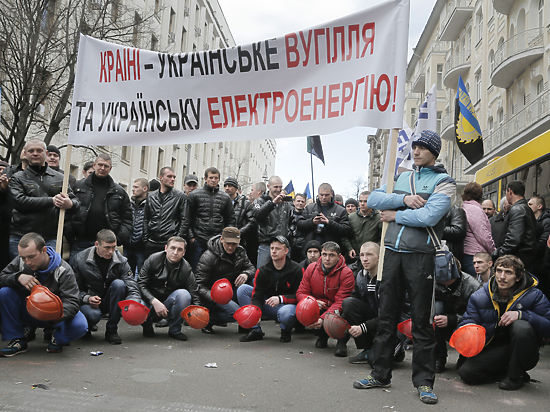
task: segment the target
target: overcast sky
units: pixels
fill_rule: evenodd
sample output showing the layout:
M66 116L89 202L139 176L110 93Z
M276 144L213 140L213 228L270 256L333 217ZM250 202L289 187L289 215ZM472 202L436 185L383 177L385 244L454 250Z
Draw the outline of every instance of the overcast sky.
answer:
M238 0L219 0L222 9L236 43L245 44L271 38L319 24L359 11L374 4L380 3L380 0ZM363 176L366 182L368 167L368 152L367 135L375 133L376 129L366 128L352 128L342 132L321 136L325 160L325 166L317 158L313 159L315 186L323 182L331 182L336 192L346 197L354 192L352 182ZM285 186L291 178L297 192L303 191L307 183L311 182L310 157L306 150L306 137L277 139L277 153L275 173L281 177ZM436 0L411 0L411 17L409 27L409 57L416 45Z

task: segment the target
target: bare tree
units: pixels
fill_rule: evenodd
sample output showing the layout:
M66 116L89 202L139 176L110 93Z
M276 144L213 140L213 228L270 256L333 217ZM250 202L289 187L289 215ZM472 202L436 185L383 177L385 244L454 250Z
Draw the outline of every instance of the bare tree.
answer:
M359 198L359 194L364 190L366 190L368 184L365 180L365 176L361 175L356 178L356 179L352 180L353 191L352 195L354 199L358 199Z
M2 85L2 101L8 106L0 121L0 146L7 148L6 161L16 161L30 131L42 134L46 143L50 143L53 137L61 128L63 122L70 113L70 101L75 79L75 67L80 33L109 41L136 45L148 30L146 23L152 15L143 17L122 6L121 0L0 0L0 81Z

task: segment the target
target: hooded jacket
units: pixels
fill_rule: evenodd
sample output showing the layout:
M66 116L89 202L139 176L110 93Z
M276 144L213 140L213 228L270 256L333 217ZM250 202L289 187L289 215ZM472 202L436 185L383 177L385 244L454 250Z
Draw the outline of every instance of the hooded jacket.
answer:
M408 208L404 202L405 195L411 195L410 178L412 171L404 172L397 176L392 194L385 194L386 186L377 189L369 195L367 203L368 207L380 210L397 210L395 220L389 223L384 242L386 247L398 252L408 252L435 253L435 248L425 227L433 227L440 240L443 234L444 218L449 210L456 192L456 183L446 172L442 165L435 166L415 167L414 174L416 193L427 201L422 208L414 209Z
M38 279L41 284L46 287L60 298L63 304L63 320L72 319L78 312L80 307L79 300L79 291L73 270L69 264L60 258L60 256L50 247L48 247L48 253L50 256L50 271L46 273L41 273L33 271L24 264L23 260L19 256L14 259L4 268L0 274L0 287L6 286L15 289L25 296L30 295L30 291L20 284L18 280L21 274L31 275ZM59 261L59 265L51 265L53 254L56 254Z
M234 287L235 280L240 274L245 273L248 277L248 281L251 281L254 275L255 268L248 258L245 250L240 244L232 255L227 254L220 241L221 234L210 239L207 244L208 248L200 258L196 268L196 276L198 287L198 292L201 298L207 302L211 302L210 294L210 290L214 282L220 279L225 278L229 280Z
M328 313L342 312L342 301L353 292L355 284L355 279L353 273L345 264L343 256L340 256L340 258L334 267L325 275L322 265L322 258L319 258L317 262L310 264L304 273L302 280L296 294L298 301L300 301L309 295L326 303L328 307L326 311L321 317L322 319Z
M511 300L507 303L505 311L519 311L519 318L528 321L535 331L539 338L550 336L550 303L543 293L537 288L538 280L526 272L525 276L516 287L513 293ZM477 324L483 326L486 330L486 345L490 343L495 334L499 320L505 312L501 312L499 303L495 301L495 292L497 287L494 275L485 285L471 296L459 327L468 324Z
M295 304L297 301L296 296L296 292L302 279L302 269L298 264L287 257L284 266L281 270L277 270L274 266L272 260L257 270L254 280L254 286L251 303L261 308L265 300L273 296L278 296L281 304Z

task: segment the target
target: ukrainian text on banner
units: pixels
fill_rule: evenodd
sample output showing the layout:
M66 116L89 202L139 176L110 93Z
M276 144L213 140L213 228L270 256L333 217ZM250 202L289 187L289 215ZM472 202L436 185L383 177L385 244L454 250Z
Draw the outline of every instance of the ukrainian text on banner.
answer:
M152 145L299 136L330 133L358 126L385 128L398 128L402 127L409 13L409 0L392 0L327 24L248 45L193 53L168 54L116 45L81 35L69 131L69 143L108 145Z

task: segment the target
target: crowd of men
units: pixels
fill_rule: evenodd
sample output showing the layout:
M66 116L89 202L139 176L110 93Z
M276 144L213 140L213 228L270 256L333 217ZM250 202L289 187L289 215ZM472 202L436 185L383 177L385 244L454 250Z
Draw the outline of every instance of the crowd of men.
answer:
M434 388L435 374L446 370L448 340L459 326L474 323L486 327L487 345L476 357L459 357L458 374L469 385L498 379L500 389L515 390L530 380L527 371L536 366L541 341L550 336L550 213L542 196L534 194L527 201L523 182L510 181L498 211L492 199L483 199L481 186L470 182L462 192L462 203L455 202L457 184L436 161L442 145L439 135L425 130L413 143L414 170L399 174L392 193L386 193L385 186L341 203L329 182L320 185L314 202L303 194L288 196L278 175L254 184L245 196L237 179L227 176L220 186L221 173L214 167L206 168L202 188L196 175L184 176L184 192L174 188L178 171L164 166L156 180L134 179L131 198L111 177L112 159L103 152L85 166L82 180L71 179L66 195L62 193L63 171L59 169L60 150L33 138L25 144L19 165L0 164L0 242L0 332L7 345L0 350L0 356L10 357L26 351L38 328L43 328L48 352L60 352L67 343L78 338L90 339L103 315L108 316L103 337L111 344L121 344L118 328L122 313L118 303L129 299L143 304L151 310L142 325L143 337L152 338L165 325L171 338L186 341L181 313L189 304L207 307L211 317L202 332L209 335L233 321L238 308L252 304L261 309L263 320L275 319L280 325L280 342L290 343L293 331L303 330L296 317L297 304L310 296L318 303L320 317L307 327L316 335L315 347L327 349L329 336L323 326L326 318L335 315L345 318L350 326L344 337L336 340L334 356L348 357L348 341L353 338L359 352L349 357L349 363L370 365L372 372L352 385L359 390L390 386L393 363L403 361L407 338L396 330L399 322L412 319L412 380L421 401L430 405L438 401ZM63 303L63 316L54 322L37 321L25 310L25 299L36 285L46 285ZM443 283L436 283L434 273L434 251L441 238L454 255L461 275ZM59 210L65 209L64 236L70 247L66 261L55 249ZM212 289L223 278L231 283L233 297L223 304L213 298ZM240 342L261 341L265 335L259 323L247 330L239 326ZM385 249L381 282L378 276L381 247ZM381 245L382 221L387 223L387 231Z

